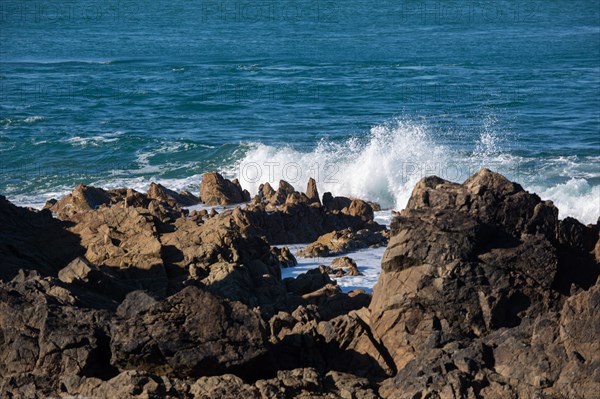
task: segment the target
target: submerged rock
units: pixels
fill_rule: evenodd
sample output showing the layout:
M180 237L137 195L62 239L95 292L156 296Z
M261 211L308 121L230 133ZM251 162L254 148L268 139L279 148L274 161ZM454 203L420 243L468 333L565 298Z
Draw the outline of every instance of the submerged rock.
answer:
M370 229L366 229L356 230L352 228L348 228L343 230L330 232L321 236L314 242L297 252L296 255L306 257L324 257L340 255L354 250L371 247L378 247L386 244L389 236L388 232L384 230L374 231Z
M342 275L359 276L363 274L359 272L356 262L351 258L345 256L343 257L336 258L331 262L331 267L340 270L344 271Z

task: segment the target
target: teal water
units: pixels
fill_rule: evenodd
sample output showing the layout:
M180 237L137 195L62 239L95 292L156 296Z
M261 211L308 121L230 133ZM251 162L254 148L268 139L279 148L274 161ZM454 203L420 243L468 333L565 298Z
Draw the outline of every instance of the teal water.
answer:
M387 207L403 207L417 178L434 173L458 182L483 165L502 172L560 206L561 212L593 223L600 214L600 1L365 1L121 1L1 1L0 8L0 193L19 204L41 206L46 199L65 193L79 182L109 187L128 186L144 190L151 180L196 192L203 171L219 170L253 190L261 181L285 178L302 188L309 175L317 178L320 189L377 200Z

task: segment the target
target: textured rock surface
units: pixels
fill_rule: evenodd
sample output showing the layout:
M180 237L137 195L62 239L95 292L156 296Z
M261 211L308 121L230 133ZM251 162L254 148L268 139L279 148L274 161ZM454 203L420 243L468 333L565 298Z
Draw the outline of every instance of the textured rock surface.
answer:
M111 341L112 363L122 370L138 369L169 376L182 377L222 374L233 371L252 376L254 366L257 372L264 371L266 353L264 327L259 315L240 303L221 299L196 287L188 287L165 300L136 308L137 296L128 296L124 301L111 325Z
M359 271L355 261L348 257L347 256L336 258L332 261L331 266L332 268L343 271L343 275L358 276L363 275Z
M196 202L190 193L176 193L154 183L146 194L127 189L106 190L80 185L67 197L47 204L56 215L19 208L0 197L0 396L17 398L76 397L180 398L285 397L315 398L594 398L600 390L600 224L586 226L571 218L558 219L558 209L497 174L484 169L460 185L431 176L417 183L408 205L393 221L390 234L372 220L373 204L326 193L320 205L315 181L309 181L306 195L281 181L276 191L266 183L247 208L187 212L182 206ZM329 276L357 272L350 258L335 259L332 267L321 266L294 279L281 280L280 268L297 263L289 249L270 247L274 244L316 241L301 252L309 256L329 255L388 242L374 298L360 289L344 294ZM242 190L235 181L226 191Z
M219 174L214 172L213 172L203 174L200 190L200 198L203 203L207 205L224 205L240 203L250 201L250 194L246 191L242 189L237 179L230 181Z
M198 204L200 202L198 198L189 192L185 191L180 193L173 191L159 184L153 182L150 186L147 193L147 197L151 199L155 199L164 202L166 202L172 205L186 206L190 206Z
M39 212L25 209L13 205L4 197L0 195L0 251L1 257L0 280L9 281L17 274L19 269L34 269L45 275L56 275L59 270L79 255L83 254L85 250L80 244L80 238L66 230L67 224L52 218L50 212L46 211Z
M595 298L597 288L578 294L590 299L570 331L579 331L577 323L589 326L584 336L561 333L561 319L568 317L571 302L583 303L575 297L566 298L557 285L568 285L576 292L596 284L599 268L590 251L598 237L598 233L568 221L559 223L556 208L501 176L484 169L461 185L427 177L416 185L407 208L393 221L390 241L382 262L382 273L374 291L370 323L374 336L388 351L398 371L396 376L382 385L381 394L385 397L532 397L545 394L561 397L589 397L600 382L593 369L599 364L600 344L583 344L588 355L579 357L570 347L577 341L590 343L592 335L598 341L597 314L600 309ZM564 271L572 268L573 257L566 259L559 254L565 250L576 252L586 265L587 276L567 276ZM565 377L575 366L570 359L578 359L577 368L591 372L587 377ZM591 237L588 241L570 238L587 235ZM569 225L561 236L559 225ZM578 384L582 386L578 393L575 388Z
M348 228L342 230L334 231L321 235L318 239L301 250L297 254L298 256L309 257L324 257L340 255L354 250L371 247L378 247L386 244L389 236L388 232L384 230L377 230L365 229L357 230L353 228Z
M107 361L110 354L108 332L109 312L82 307L76 295L52 278L43 278L36 274L28 275L21 274L9 283L0 283L0 374L2 381L2 392L21 391L20 385L26 385L24 397L49 395L57 390L58 384L57 377L61 375L83 375L104 378L112 376L114 370Z

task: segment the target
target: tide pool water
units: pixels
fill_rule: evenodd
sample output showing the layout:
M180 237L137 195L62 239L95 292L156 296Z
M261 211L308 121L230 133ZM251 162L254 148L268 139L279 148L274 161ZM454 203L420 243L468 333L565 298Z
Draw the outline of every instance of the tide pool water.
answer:
M0 6L0 193L19 205L42 206L47 199L65 194L79 182L107 187L128 186L144 191L153 180L174 189L198 192L202 172L215 170L239 179L252 193L261 182L285 179L303 190L309 175L316 178L320 192L362 197L396 209L404 207L416 180L432 174L460 182L482 166L497 170L560 207L560 217L574 216L589 224L600 216L600 1L402 1L244 1L240 0L202 1L81 0L77 2L3 0Z

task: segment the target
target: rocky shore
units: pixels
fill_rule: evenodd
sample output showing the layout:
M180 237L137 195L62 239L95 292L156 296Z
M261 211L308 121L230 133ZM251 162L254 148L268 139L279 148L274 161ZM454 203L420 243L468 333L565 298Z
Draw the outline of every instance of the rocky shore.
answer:
M418 182L406 208L395 215L390 231L373 220L377 204L326 193L321 197L312 178L303 193L282 180L276 189L266 182L253 197L235 180L230 181L215 173L204 174L199 197L189 192L178 193L153 183L145 194L129 189L106 190L81 184L62 199L50 200L42 211L17 207L0 196L0 396L11 398L62 397L111 398L544 398L597 398L600 388L600 223L586 226L571 218L559 219L558 208L498 174L483 169L459 185L432 176ZM334 278L360 273L348 252L361 248L386 246L381 274L372 295L360 290L342 293ZM297 256L338 258L329 266L322 266L293 278L281 279L281 268L295 266L296 258L284 244L308 243ZM198 206L244 204L229 210Z

